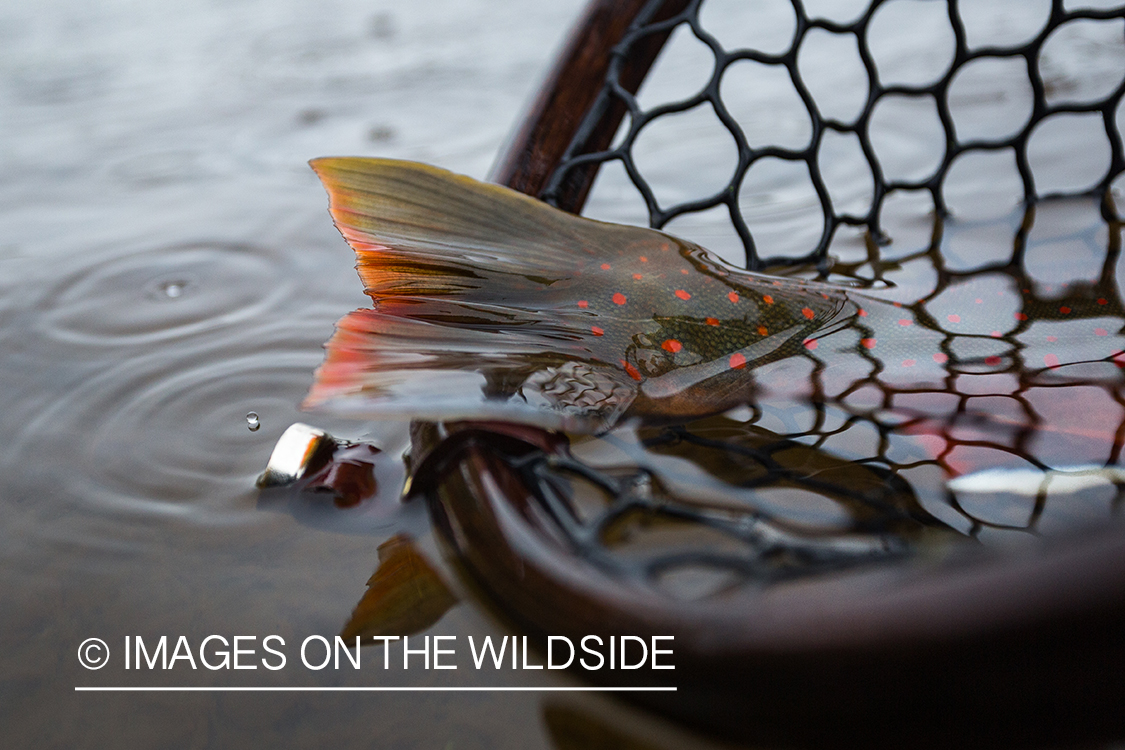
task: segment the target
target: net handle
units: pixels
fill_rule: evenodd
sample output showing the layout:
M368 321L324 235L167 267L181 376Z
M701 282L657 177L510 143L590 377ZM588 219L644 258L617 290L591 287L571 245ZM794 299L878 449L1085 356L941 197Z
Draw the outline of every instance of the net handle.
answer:
M631 30L641 25L658 22L677 15L687 7L689 0L591 0L567 39L539 93L514 135L502 151L490 175L492 181L536 197L542 194L550 177L573 144L585 150L599 151L608 148L626 112L626 104L617 98L599 103L613 57L612 52ZM620 84L634 95L672 32L649 34L632 46L620 72ZM573 213L581 211L599 168L599 162L571 170L557 197L556 206ZM589 112L601 103L603 111L592 127L587 124ZM580 136L585 143L574 144Z

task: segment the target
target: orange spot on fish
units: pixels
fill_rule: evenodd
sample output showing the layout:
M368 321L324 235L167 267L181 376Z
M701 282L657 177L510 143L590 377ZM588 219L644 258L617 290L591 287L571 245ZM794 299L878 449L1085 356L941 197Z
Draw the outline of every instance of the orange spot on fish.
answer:
M984 361L988 365L996 366L1000 364L1002 360L999 356L987 356Z
M860 317L865 317L868 315L867 311L861 308L857 310L857 315Z
M579 308L586 309L588 306L588 301L586 300L579 300L577 304Z
M955 314L950 314L947 318L948 321L954 323L959 323L961 320L960 316Z
M737 303L739 300L739 296L737 292L732 291L727 294L729 300L733 303Z
M674 339L668 339L663 342L661 346L664 350L673 353L679 352L682 348L682 344L678 341Z
M636 381L641 381L642 378L639 372L632 364L628 363L624 360L620 360L620 362L627 374Z
M772 296L768 295L764 295L763 297L763 301L767 304L774 304L774 300Z
M711 317L705 319L705 324L712 326L719 326L720 323L718 319Z
M1125 368L1125 352L1117 352L1112 358L1119 368Z
M939 364L943 364L948 361L948 355L942 352L938 352L933 355L933 360Z
M663 252L667 252L670 248L668 243L662 243L661 247L660 248Z
M1022 321L1026 321L1029 317L1027 315L1021 312L1017 312L1014 317L1018 320Z
M759 335L764 336L768 335L768 329L764 326L759 326L757 330L759 334Z
M803 316L811 320L815 315L812 309L806 307L801 310Z
M674 292L675 296L683 300L689 300L691 297L690 293L682 289L679 289Z
M736 352L730 356L729 364L732 369L743 369L746 365L746 358L740 353Z
M975 301L976 304L981 304L983 303L983 299L981 298L976 298Z
M1071 308L1067 306L1061 306L1059 309L1060 313L1065 314L1063 315L1068 314L1071 312Z
M591 328L592 333L596 336L600 336L604 335L604 331L601 327L593 326Z
M1051 368L1058 367L1060 363L1059 358L1054 354L1046 354L1044 357L1044 361L1047 367Z
M1104 298L1100 298L1096 301L1098 305L1104 305L1108 304L1108 301Z
M645 256L640 256L640 258L639 258L642 263L646 263L648 262L648 258Z
M991 337L998 338L1002 336L1002 335L1000 331L992 331L990 334Z
M1048 342L1053 343L1057 341L1058 340L1056 336L1050 335L1052 336L1047 336L1046 339Z
M633 279L635 280L639 280L643 278L641 273L634 273L633 275Z
M900 308L903 306L901 302L897 302L897 301L892 303L894 307L896 307Z
M807 349L811 351L816 349L818 345L818 340L805 340L804 345Z
M616 304L620 305L624 305L627 300L625 295L621 293L615 293L612 298L612 301Z
M902 361L902 366L907 367L913 367L917 362L913 359L907 359Z
M680 269L681 274L686 275L690 274L688 273L690 272L686 269Z
M900 319L898 322L900 326L908 326L912 325L912 321L909 319Z
M604 263L600 266L602 270L610 270L611 268L610 264L606 263Z
M775 286L780 286L783 284L778 280L776 280L771 283Z
M1098 336L1105 336L1108 334L1107 333L1106 329L1100 328L1095 328L1094 330L1094 334Z
M875 348L876 344L876 338L865 338L861 339L860 343L864 348L871 349Z

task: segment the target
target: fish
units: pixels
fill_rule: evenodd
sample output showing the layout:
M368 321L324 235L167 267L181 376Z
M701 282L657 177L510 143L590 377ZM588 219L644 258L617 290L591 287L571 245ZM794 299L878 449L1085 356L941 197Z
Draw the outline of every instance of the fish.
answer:
M1023 376L1062 382L1072 373L1081 382L1119 383L1125 361L1120 336L1078 337L1054 343L1039 367L1025 367L1027 348L1008 333L1034 316L1060 313L1029 309L1026 298L1003 326L989 319L953 339L924 304L907 304L834 283L750 272L728 263L697 244L654 229L601 222L564 212L523 194L425 164L380 158L328 157L309 162L328 192L331 219L356 254L358 272L373 307L353 311L339 321L303 406L310 410L363 419L498 420L575 433L603 433L624 420L667 424L721 413L756 400L780 398L843 402L864 385L877 382L886 393L948 392L952 377L970 377L981 383L1019 370ZM1121 311L1091 288L1081 288L1064 309L1075 320Z

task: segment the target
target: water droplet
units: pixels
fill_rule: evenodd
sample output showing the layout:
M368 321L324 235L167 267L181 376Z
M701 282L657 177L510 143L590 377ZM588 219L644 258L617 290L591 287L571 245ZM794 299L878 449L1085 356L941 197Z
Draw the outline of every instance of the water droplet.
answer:
M165 295L170 298L176 298L182 295L185 289L186 283L181 281L169 281L163 283L160 288Z
M246 414L246 420L248 429L253 432L258 430L261 425L258 414L252 411Z

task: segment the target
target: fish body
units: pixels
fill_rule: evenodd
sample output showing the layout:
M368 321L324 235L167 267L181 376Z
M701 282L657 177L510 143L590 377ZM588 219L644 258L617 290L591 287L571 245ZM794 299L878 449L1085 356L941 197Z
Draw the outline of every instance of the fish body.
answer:
M374 307L349 313L338 325L304 406L357 418L500 419L577 432L603 432L623 417L667 422L718 413L755 399L779 396L842 400L866 382L913 390L944 388L950 377L1001 375L1012 368L1012 342L996 331L982 330L961 336L973 345L961 355L950 351L949 336L925 311L832 284L755 274L729 265L693 243L650 229L604 223L562 212L522 194L425 165L383 159L329 158L310 162L328 190L334 223L357 254L357 268ZM1119 342L1107 339L1094 360L1108 365L1106 377L1118 378ZM1062 347L1051 368L1091 359L1088 350L1068 360ZM950 356L958 357L959 374L950 371Z

